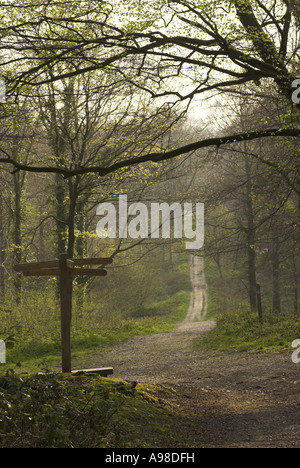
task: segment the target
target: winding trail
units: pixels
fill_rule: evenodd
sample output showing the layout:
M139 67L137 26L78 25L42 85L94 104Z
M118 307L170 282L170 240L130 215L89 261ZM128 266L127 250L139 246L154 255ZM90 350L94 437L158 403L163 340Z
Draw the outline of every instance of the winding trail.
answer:
M291 351L273 354L233 353L209 352L198 349L195 345L208 332L216 326L215 322L205 320L207 309L207 288L204 271L204 260L199 257L192 257L190 262L191 282L191 300L186 319L170 333L138 337L90 357L88 362L79 363L81 367L114 367L114 377L119 378L161 384L172 388L173 396L169 401L174 411L179 412L191 427L191 435L194 440L193 448L300 448L300 365L292 364Z
M176 329L177 332L182 331L186 331L188 330L192 332L201 329L206 329L201 322L205 320L207 315L208 299L207 291L208 287L205 277L205 266L203 257L191 256L190 261L190 280L191 286L190 303L186 318Z

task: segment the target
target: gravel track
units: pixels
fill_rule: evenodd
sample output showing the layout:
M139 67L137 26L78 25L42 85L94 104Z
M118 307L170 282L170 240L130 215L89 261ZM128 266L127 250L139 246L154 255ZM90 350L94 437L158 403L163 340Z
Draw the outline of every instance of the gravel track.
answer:
M226 353L201 351L196 349L194 345L195 340L199 340L215 326L214 322L205 320L207 303L207 286L205 282L203 259L193 258L190 263L191 279L191 303L185 320L170 333L139 337L114 347L93 357L93 366L114 366L114 377L161 384L173 388L170 403L173 409L193 424L194 448L300 448L300 366L293 363L291 359L291 351L275 354Z

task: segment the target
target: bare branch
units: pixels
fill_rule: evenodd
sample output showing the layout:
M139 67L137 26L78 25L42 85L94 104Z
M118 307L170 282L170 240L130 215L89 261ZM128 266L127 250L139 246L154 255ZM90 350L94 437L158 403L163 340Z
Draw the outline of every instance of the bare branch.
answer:
M214 147L218 148L225 145L241 142L273 137L285 137L300 138L300 129L277 129L275 128L221 137L212 138L198 141L173 150L147 154L143 156L133 158L125 159L108 167L93 166L70 170L62 167L39 167L23 164L15 160L7 158L0 158L0 163L8 164L13 166L16 171L20 170L35 173L44 173L61 174L64 178L68 178L80 175L92 173L97 174L101 177L104 177L119 170L140 164L150 162L157 163L173 159L177 157L194 151L200 149Z

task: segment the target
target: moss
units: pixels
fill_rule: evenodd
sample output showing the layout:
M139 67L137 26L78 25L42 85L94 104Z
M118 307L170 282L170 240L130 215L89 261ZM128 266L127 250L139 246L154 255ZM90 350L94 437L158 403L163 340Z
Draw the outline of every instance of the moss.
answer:
M88 374L72 376L65 374L51 374L24 376L11 374L0 378L0 392L1 396L0 413L0 448L7 448L72 448L144 448L159 447L164 448L185 446L189 442L187 436L183 441L184 426L188 430L189 423L168 409L166 399L171 391L161 386L150 384L139 384L133 381L117 379L110 379Z

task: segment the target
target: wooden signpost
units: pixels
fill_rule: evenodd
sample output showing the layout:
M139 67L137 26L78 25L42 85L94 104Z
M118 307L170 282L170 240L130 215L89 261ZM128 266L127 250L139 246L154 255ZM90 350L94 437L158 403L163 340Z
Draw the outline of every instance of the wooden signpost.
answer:
M110 265L113 262L112 258L69 259L66 254L61 254L59 260L44 262L23 264L15 265L15 271L22 273L26 276L60 276L61 316L61 334L62 356L62 372L67 373L71 373L71 329L72 307L72 278L75 276L100 276L102 277L107 275L107 271L102 269L84 268L88 266ZM102 369L102 374L105 375L112 373L112 368ZM101 374L101 369L93 369L92 371L97 372Z

